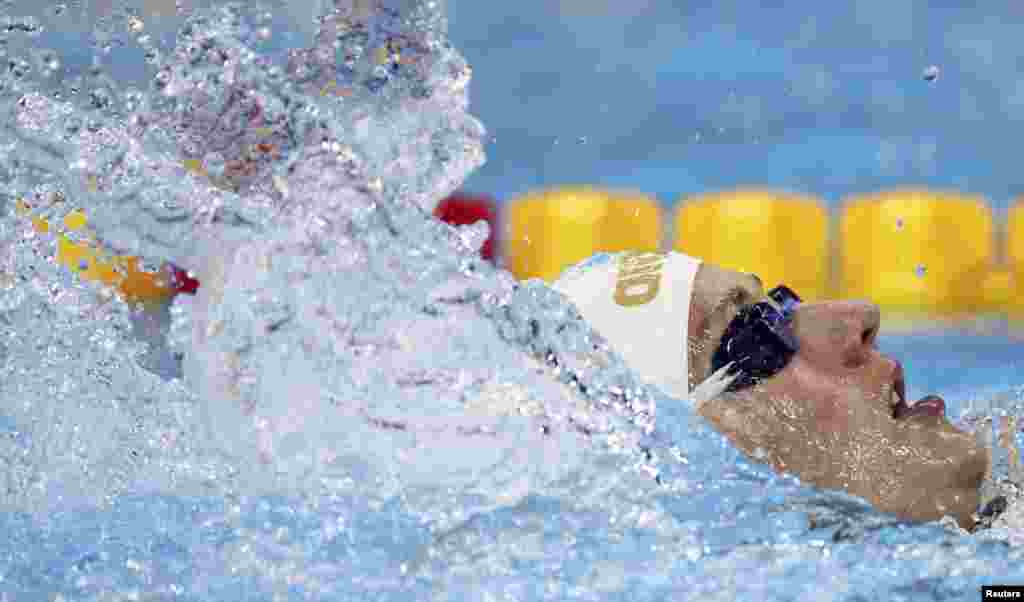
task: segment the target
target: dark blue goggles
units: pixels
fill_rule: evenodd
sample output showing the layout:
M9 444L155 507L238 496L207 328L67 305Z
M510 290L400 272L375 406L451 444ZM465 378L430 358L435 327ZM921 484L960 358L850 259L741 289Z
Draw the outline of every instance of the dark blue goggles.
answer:
M712 357L712 374L731 362L730 374L739 374L727 390L734 391L753 385L759 380L775 375L786 366L798 349L798 343L791 327L792 314L802 299L786 286L779 286L769 291L767 296L776 303L778 308L765 300L743 308L730 323L722 337L719 346Z

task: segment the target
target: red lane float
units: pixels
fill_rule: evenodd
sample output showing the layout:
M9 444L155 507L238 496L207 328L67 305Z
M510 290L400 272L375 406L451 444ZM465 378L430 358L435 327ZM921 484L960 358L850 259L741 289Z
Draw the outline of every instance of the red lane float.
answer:
M498 230L498 212L496 204L493 199L480 195L471 195L461 192L457 192L442 200L433 211L434 216L449 224L456 225L470 225L484 219L490 227L490 235L481 248L481 256L489 261L493 261L495 257L496 237Z
M195 295L200 284L198 280L190 277L186 271L172 264L171 266L172 276L172 288L176 294L182 293L191 295Z

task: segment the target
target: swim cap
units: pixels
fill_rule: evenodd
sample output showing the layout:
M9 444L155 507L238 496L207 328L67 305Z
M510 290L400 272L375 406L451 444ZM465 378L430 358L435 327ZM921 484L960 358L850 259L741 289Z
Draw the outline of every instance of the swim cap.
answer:
M553 287L571 300L591 326L604 337L632 370L673 397L688 399L691 393L688 386L688 323L695 278L701 261L681 253L626 252L613 255L600 254L564 272Z

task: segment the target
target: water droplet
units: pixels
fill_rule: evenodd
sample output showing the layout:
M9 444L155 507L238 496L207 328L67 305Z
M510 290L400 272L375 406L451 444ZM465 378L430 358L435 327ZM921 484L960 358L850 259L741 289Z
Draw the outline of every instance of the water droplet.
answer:
M205 155L202 162L203 165L207 171L211 176L218 177L222 176L226 167L226 161L222 154L217 152L212 152Z
M192 43L188 45L185 50L186 55L191 63L195 64L199 62L202 57L204 53L202 48L197 44Z
M130 32L134 34L138 34L144 30L145 24L143 20L137 16L133 15L128 19L127 25Z
M66 119L64 123L64 129L66 136L73 136L79 132L82 126L82 122L80 118L71 114Z
M142 107L145 97L143 93L139 90L134 88L129 88L122 94L122 100L127 111L134 112L138 110Z
M929 82L933 82L937 80L940 74L940 70L938 66L934 65L930 65L924 69L922 73L922 77L925 81Z
M914 271L916 276L919 278L921 278L925 276L927 269L924 264L918 264Z
M169 69L161 69L154 77L154 85L159 89L165 88L170 81L172 76Z
M577 143L581 145L586 144L588 140L586 136L581 136L577 138Z
M51 50L44 50L38 54L38 59L44 70L52 72L58 70L61 66L61 62L57 53Z
M140 272L153 275L161 274L163 269L163 261L147 258L143 258L138 261L137 267Z
M31 66L26 60L13 60L8 65L9 71L14 78L19 79L25 76L31 72Z
M105 109L110 105L111 95L107 89L103 88L97 88L89 92L89 102L92 107L98 109Z
M488 223L484 220L480 220L470 225L458 226L457 229L460 240L463 246L471 253L477 253L490 236L490 228Z

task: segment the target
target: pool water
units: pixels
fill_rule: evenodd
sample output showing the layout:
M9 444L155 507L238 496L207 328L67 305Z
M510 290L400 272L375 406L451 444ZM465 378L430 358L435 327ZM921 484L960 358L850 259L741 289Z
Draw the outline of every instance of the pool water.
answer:
M14 195L49 196L59 188L84 208L101 238L119 251L180 264L203 282L196 296L179 296L163 317L142 319L94 283L79 282L53 261L53 237L32 231L8 211L0 216L0 470L0 600L936 600L976 599L980 584L1024 582L1015 501L1003 526L972 537L945 523L909 524L879 513L854 497L807 487L743 456L680 400L665 397L639 381L561 297L539 282L520 283L475 257L487 234L476 228L453 228L430 218L430 208L483 162L484 127L467 112L468 65L445 40L438 7L427 4L406 23L395 12L332 16L356 21L308 42L311 52L275 62L256 59L274 16L254 5L225 6L197 16L173 50L152 63L153 86L118 103L66 101L26 75L3 79L0 163ZM905 362L909 393L938 392L951 400L951 410L996 413L1015 402L1017 342L947 334L883 338L880 345ZM246 163L232 191L183 171L182 156L200 156L215 171L249 144L252 127L282 150L282 162ZM381 70L371 49L388 38L401 38L414 67ZM43 204L44 217L55 224L71 208ZM324 96L325 79L350 87L345 94ZM95 190L83 183L98 174Z

